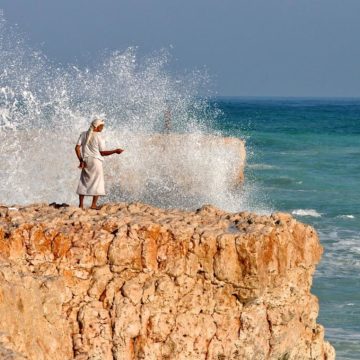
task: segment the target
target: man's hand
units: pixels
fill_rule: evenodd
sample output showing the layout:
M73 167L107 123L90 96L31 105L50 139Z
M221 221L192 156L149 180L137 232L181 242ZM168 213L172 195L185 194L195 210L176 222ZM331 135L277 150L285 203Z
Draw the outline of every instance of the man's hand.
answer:
M80 169L84 169L86 166L86 162L84 161L80 161L79 167Z

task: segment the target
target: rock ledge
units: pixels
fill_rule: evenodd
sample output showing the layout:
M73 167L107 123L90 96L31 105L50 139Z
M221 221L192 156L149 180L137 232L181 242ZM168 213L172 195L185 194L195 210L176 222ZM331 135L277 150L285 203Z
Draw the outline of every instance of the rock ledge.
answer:
M205 206L195 212L159 209L143 204L108 204L99 211L85 211L72 207L57 209L41 204L20 208L0 207L0 359L93 359L147 359L210 359L214 360L237 359L335 359L334 348L324 340L324 328L315 322L318 315L318 300L310 291L313 273L322 253L317 235L313 228L298 222L288 214L276 213L270 216L261 216L246 212L234 214L223 212L211 206Z

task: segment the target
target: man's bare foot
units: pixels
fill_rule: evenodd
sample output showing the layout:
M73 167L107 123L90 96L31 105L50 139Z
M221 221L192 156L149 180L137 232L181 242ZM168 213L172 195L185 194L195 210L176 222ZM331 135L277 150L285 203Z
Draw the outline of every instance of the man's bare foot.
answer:
M80 207L83 211L84 209L84 195L79 195L79 209Z
M97 210L99 210L103 207L101 206L94 206L96 207L92 206L88 209Z

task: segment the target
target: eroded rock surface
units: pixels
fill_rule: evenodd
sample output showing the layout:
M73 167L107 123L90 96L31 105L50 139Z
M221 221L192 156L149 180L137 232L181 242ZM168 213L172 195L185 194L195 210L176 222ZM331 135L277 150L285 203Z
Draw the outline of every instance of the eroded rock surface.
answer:
M213 359L335 359L333 347L324 340L324 328L315 322L318 314L318 301L310 292L313 272L321 256L322 250L314 229L296 221L290 215L278 213L267 217L244 212L231 215L207 205L195 212L163 210L139 203L106 205L99 211L85 211L72 207L58 209L40 204L17 209L0 207L0 358L5 359L93 359L148 359Z

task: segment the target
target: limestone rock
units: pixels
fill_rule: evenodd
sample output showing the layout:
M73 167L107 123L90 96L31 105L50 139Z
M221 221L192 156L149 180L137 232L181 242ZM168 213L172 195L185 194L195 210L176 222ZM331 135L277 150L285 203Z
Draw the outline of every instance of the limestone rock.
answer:
M316 322L319 309L317 298L310 293L313 272L323 253L315 229L298 222L289 215L280 213L264 216L248 213L227 213L208 205L194 212L156 209L143 203L105 205L100 211L82 211L73 207L54 208L41 203L21 208L15 211L4 206L0 208L0 359L48 359L104 360L149 359L225 359L315 359L328 360L335 359L335 352L332 346L324 340L324 328Z

